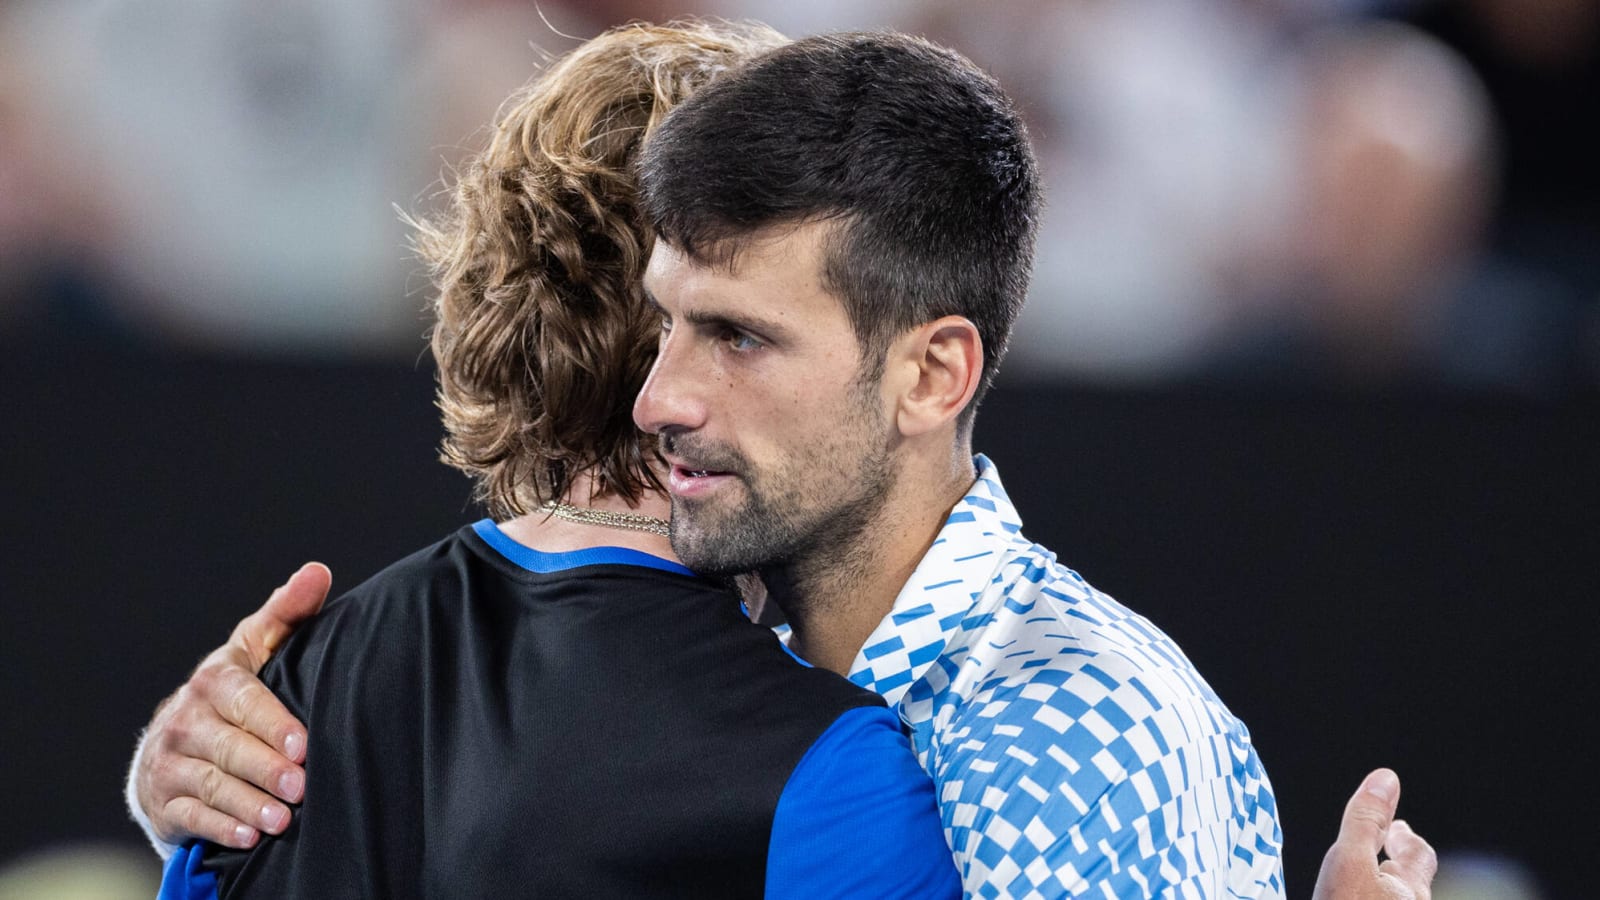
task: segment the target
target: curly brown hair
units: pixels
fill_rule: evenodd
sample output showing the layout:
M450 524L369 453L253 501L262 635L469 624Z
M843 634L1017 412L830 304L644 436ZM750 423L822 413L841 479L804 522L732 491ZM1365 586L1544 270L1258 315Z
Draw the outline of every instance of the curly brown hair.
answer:
M581 45L513 95L502 108L489 144L456 175L448 206L437 219L412 221L415 245L437 288L431 345L438 367L438 401L446 431L440 459L475 479L475 495L496 518L519 515L566 494L579 474L592 471L598 495L617 494L632 503L661 486L650 467L654 441L634 428L630 408L654 361L658 322L643 300L641 279L653 240L639 208L633 163L645 138L676 104L720 73L787 40L764 25L681 21L662 26L635 24L615 28Z

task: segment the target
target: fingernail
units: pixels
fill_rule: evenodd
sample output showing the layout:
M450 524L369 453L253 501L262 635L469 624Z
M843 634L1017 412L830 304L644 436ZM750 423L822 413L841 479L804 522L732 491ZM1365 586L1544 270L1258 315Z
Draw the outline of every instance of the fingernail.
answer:
M291 771L283 774L278 781L278 789L277 793L281 798L290 802L298 802L304 789L304 774L299 771Z
M277 803L268 803L263 806L260 813L260 819L264 830L272 834L280 833L286 825L289 814L288 809Z
M242 824L235 827L235 833L236 847L239 849L247 849L253 845L257 837L257 830L248 826Z
M305 737L295 731L286 736L284 743L285 755L292 760L299 761L299 754L304 749Z

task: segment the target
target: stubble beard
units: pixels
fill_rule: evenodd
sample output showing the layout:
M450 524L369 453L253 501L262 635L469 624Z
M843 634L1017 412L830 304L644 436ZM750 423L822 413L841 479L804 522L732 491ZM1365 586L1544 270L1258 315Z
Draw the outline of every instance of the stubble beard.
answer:
M742 456L726 448L712 448L720 469L725 461L744 489L743 499L725 510L708 501L689 501L673 496L671 540L674 552L686 566L702 574L721 576L789 569L785 580L798 586L829 570L849 569L866 563L873 556L871 531L885 505L894 482L885 425L869 412L871 393L864 387L851 397L857 411L832 438L803 459L788 459L779 469L757 474ZM852 471L844 471L844 465L853 460Z

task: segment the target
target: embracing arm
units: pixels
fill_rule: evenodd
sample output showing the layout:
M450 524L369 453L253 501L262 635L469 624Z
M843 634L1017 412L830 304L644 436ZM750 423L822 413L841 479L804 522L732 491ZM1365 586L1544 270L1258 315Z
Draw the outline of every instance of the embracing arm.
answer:
M236 626L228 642L206 657L183 686L159 706L137 747L130 769L126 793L130 812L165 858L189 838L202 838L227 847L248 848L256 844L261 831L278 835L289 825L290 812L285 803L299 802L304 789L305 728L260 681L256 675L281 642L297 627L320 610L331 583L330 571L319 563L307 563L272 594L263 606Z

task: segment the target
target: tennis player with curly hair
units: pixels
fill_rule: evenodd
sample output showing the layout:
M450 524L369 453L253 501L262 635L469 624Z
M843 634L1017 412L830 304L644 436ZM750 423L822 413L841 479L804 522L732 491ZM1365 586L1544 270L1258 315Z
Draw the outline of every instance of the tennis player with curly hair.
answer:
M246 851L193 842L171 856L163 891L167 897L924 897L960 895L930 783L882 698L790 655L770 630L751 623L728 585L695 576L672 553L653 441L634 427L629 412L653 360L659 321L640 293L650 249L629 167L664 112L708 80L783 39L766 28L686 24L624 27L585 43L508 101L488 147L464 166L443 216L417 224L417 245L438 286L434 338L447 462L471 474L492 515L397 563L337 600L279 648L261 678L310 729L304 802L287 831Z

